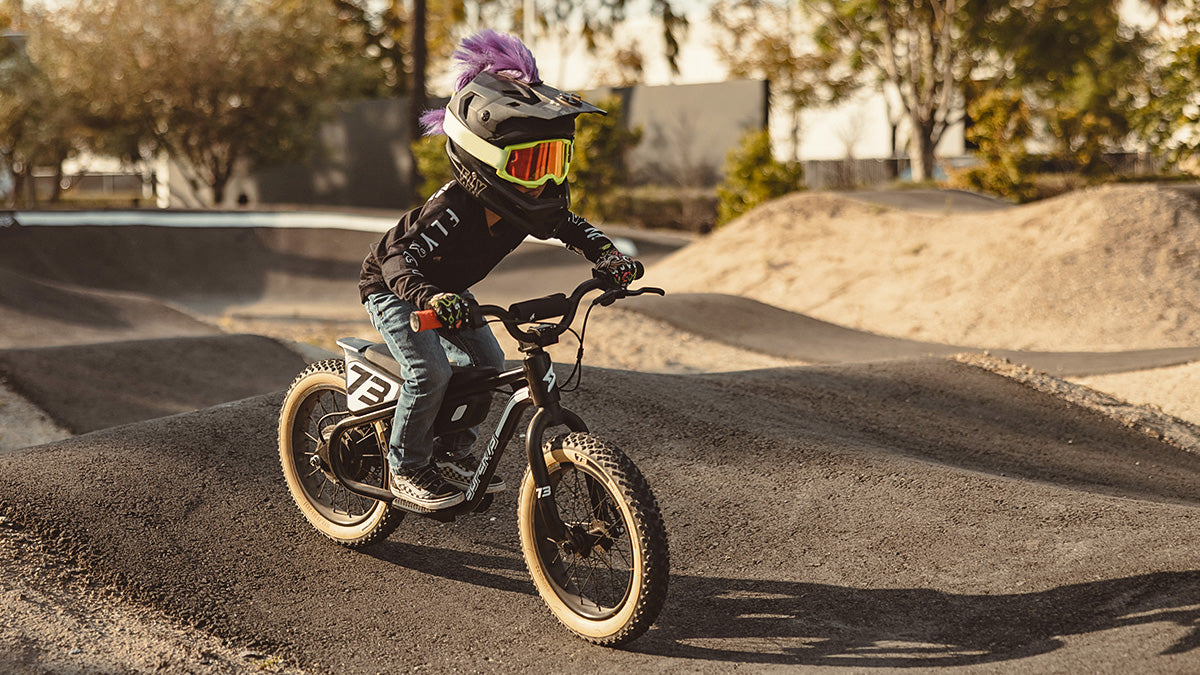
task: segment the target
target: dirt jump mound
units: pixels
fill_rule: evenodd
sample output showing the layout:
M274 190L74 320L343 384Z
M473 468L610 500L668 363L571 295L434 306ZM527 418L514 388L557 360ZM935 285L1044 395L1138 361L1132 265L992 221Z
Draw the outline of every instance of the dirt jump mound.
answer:
M1099 351L1200 345L1200 247L1200 204L1177 190L1148 186L1095 188L1026 206L983 212L940 213L897 210L832 194L797 194L765 205L655 265L647 281L675 291L712 292L740 295L837 324L897 337L986 348Z
M591 648L562 629L540 603L521 558L514 489L498 494L490 512L448 523L408 516L395 534L360 552L338 549L309 527L288 494L280 467L276 427L283 390L305 362L290 343L220 330L242 314L262 323L363 318L354 283L368 233L219 228L0 227L0 379L76 437L0 450L0 671L340 672L576 670L590 672L727 672L758 666L783 668L1193 672L1200 663L1199 611L1200 429L1149 406L1127 404L1048 375L1145 373L1161 382L1163 365L1200 366L1186 350L1200 345L1200 209L1187 195L1156 187L1108 187L1022 207L912 211L830 194L800 194L765 205L708 237L639 256L668 295L596 315L579 390L563 392L564 403L634 459L654 490L670 536L672 576L664 610L654 628L625 650ZM513 255L478 294L498 305L569 287L588 270L570 251L537 245ZM180 632L162 652L141 646L137 632L148 612ZM503 456L500 472L515 484L525 471L519 442ZM565 383L578 347L564 340L558 380ZM116 607L134 629L101 622L101 611ZM1089 351L1121 360L1098 370ZM494 404L485 433L501 415Z

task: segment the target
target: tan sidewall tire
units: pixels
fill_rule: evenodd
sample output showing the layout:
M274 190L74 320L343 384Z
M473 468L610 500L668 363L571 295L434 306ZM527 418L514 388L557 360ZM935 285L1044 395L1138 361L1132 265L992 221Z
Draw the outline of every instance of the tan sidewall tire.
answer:
M534 525L536 503L535 488L531 473L526 471L518 497L518 525L522 548L535 587L553 614L566 626L581 636L595 642L607 644L617 644L641 633L644 627L630 637L631 624L643 610L642 590L646 581L646 553L640 527L630 508L627 497L611 475L593 459L565 442L562 447L557 447L545 455L550 475L554 476L559 465L565 462L587 467L587 473L599 478L611 493L623 497L617 500L632 544L633 570L630 592L617 613L605 619L595 620L579 615L558 596L556 589L540 562Z
M342 525L329 521L310 502L293 459L292 431L298 409L311 393L320 389L345 390L345 378L334 369L343 367L340 362L318 362L300 375L288 391L281 407L278 435L280 460L289 492L304 516L323 535L341 544L356 545L372 538L373 533L389 515L389 505L380 501L365 519L354 525Z

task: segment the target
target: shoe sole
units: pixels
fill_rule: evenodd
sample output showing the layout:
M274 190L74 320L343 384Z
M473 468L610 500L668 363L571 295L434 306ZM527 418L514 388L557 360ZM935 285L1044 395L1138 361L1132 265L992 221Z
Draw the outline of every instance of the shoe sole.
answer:
M393 504L402 508L407 508L411 510L419 510L423 512L431 512L445 509L459 504L463 502L465 498L465 493L459 492L452 496L436 500L419 500L409 495L396 494L392 492L394 499Z

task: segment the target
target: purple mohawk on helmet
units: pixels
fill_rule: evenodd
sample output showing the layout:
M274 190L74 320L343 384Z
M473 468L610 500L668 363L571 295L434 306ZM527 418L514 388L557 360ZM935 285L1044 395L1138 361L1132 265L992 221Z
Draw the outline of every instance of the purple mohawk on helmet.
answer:
M452 57L461 65L462 69L456 81L456 91L461 89L483 71L504 75L531 85L540 82L536 62L529 48L515 36L487 29L464 39ZM425 111L419 119L427 135L443 134L445 108Z

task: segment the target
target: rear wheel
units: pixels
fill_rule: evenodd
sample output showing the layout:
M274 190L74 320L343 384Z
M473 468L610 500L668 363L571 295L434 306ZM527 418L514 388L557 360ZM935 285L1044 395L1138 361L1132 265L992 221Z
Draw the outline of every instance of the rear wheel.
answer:
M533 581L550 610L563 624L588 641L609 646L625 643L641 635L653 624L665 600L669 576L669 559L667 539L660 511L646 481L635 466L618 448L588 433L568 433L546 443L545 453L554 501L567 532L567 543L557 543L550 538L541 515L532 474L526 471L518 499L518 522L523 551Z
M289 491L306 519L323 535L344 546L359 547L386 537L394 531L403 518L403 512L391 509L389 503L373 500L351 492L334 481L320 457L319 450L336 424L349 415L345 390L345 366L341 360L326 360L312 364L297 376L286 394L281 410L279 424L279 447L281 464ZM361 482L382 486L386 485L386 462L380 441L381 428L369 427L350 431L341 458L341 466L350 477Z

